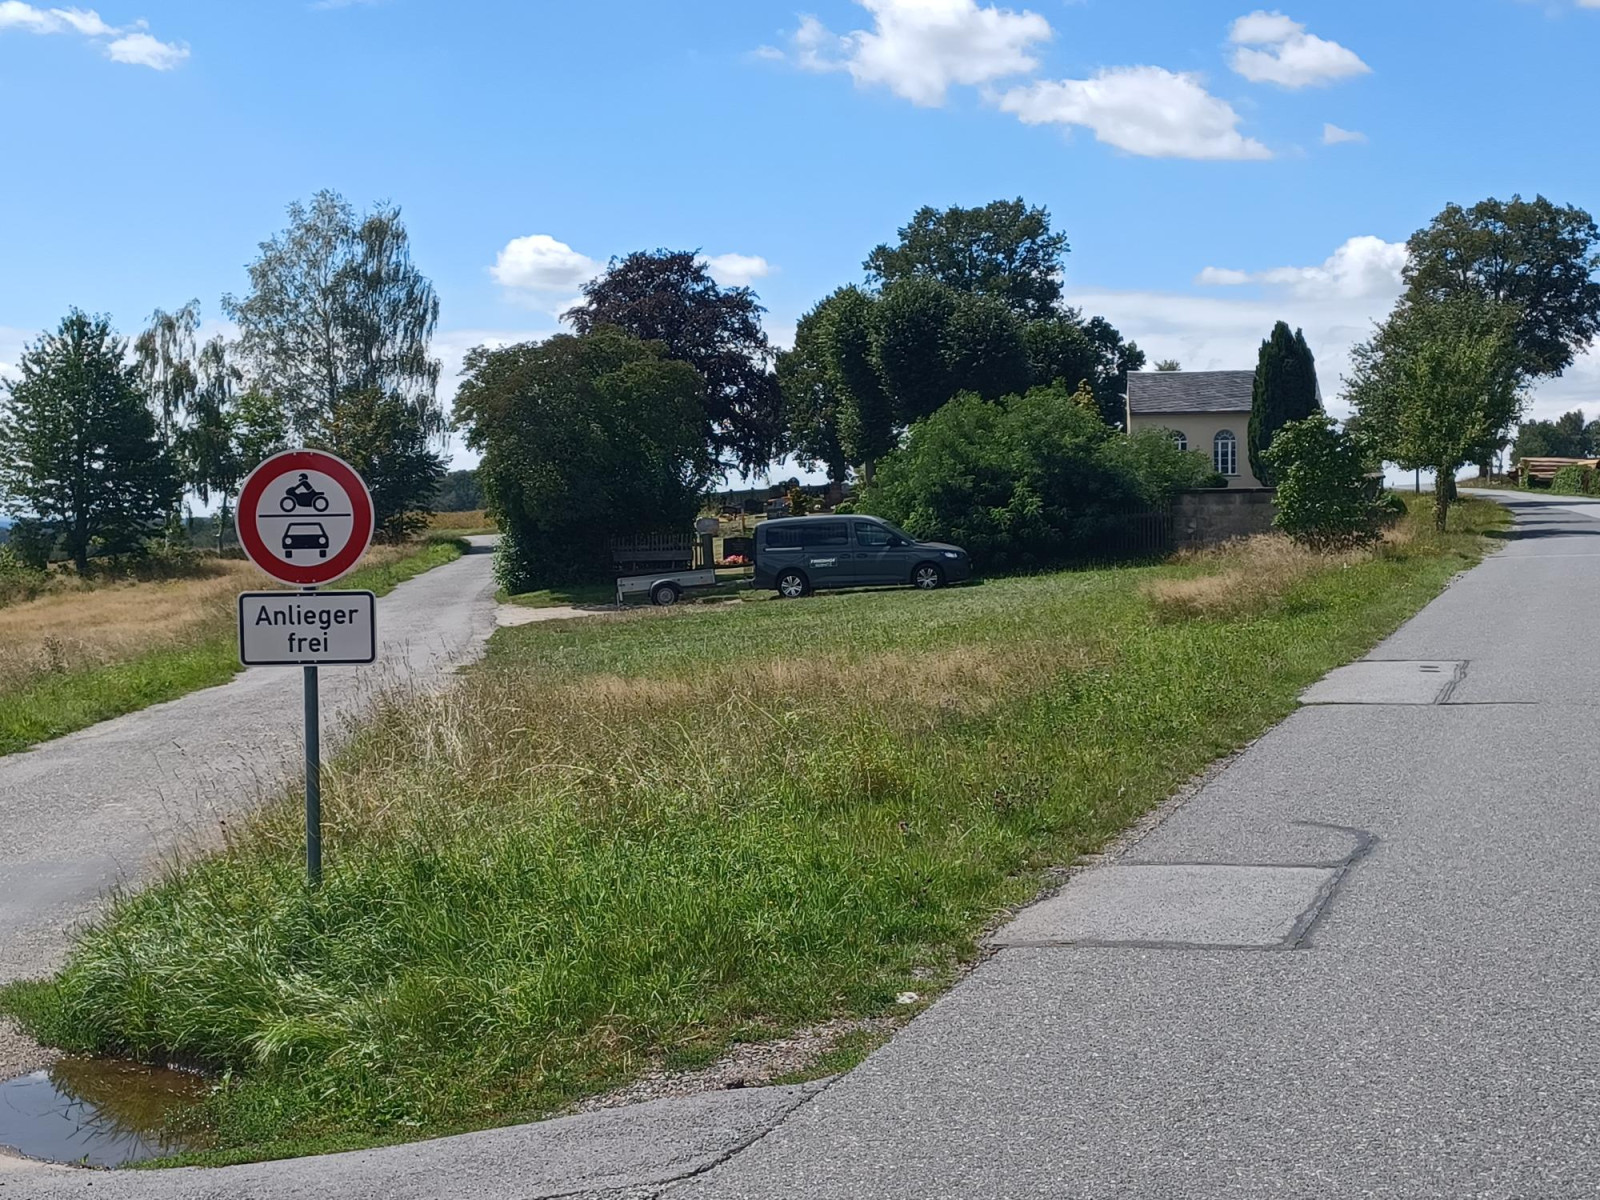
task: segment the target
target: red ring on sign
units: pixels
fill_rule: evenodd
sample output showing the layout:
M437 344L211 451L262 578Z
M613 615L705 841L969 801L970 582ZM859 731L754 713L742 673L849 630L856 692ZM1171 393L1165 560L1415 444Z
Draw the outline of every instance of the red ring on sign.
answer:
M332 582L350 571L367 551L374 531L374 512L370 493L360 475L344 460L322 451L288 450L267 458L248 475L241 488L236 509L236 526L242 548L253 563L270 576L282 582L300 586L315 586ZM260 499L272 484L303 471L318 471L335 479L346 492L351 502L352 524L351 537L343 549L326 559L302 566L279 559L269 551L256 524Z

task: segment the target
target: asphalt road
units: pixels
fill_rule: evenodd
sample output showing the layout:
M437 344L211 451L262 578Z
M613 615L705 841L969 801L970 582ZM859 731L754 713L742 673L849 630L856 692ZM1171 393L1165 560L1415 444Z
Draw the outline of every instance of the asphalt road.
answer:
M214 839L220 823L236 816L288 773L299 770L303 729L300 672L292 668L257 668L242 673L229 683L105 722L22 753L0 757L0 982L46 974L60 961L72 923L91 911L109 886L146 878L160 855L185 838ZM381 687L433 683L476 652L494 627L491 538L473 538L475 552L407 581L378 602L379 664L370 668L328 668L320 672L325 743ZM9 1071L0 1042L0 1079L22 1067L19 1061Z

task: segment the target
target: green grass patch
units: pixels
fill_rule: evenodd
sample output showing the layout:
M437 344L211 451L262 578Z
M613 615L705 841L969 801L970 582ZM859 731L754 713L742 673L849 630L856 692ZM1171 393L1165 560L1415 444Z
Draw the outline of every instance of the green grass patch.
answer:
M201 629L201 637L190 643L164 646L119 662L37 675L22 687L0 694L0 754L13 753L104 721L228 681L239 669L236 635L232 630ZM434 537L423 542L403 557L357 570L336 584L342 589L371 590L382 596L409 578L460 557L468 544L456 538Z
M400 702L380 713L331 766L325 786L327 880L317 892L303 885L301 816L291 797L267 809L221 853L184 865L86 930L57 980L0 991L0 1007L67 1049L199 1062L230 1073L206 1110L220 1161L395 1140L539 1116L663 1061L701 1061L735 1039L763 1038L833 1018L895 1015L900 991L936 995L977 952L979 934L1005 909L1038 893L1044 869L1097 849L1198 771L1290 713L1302 688L1387 635L1483 552L1482 531L1506 520L1498 505L1470 502L1447 535L1432 535L1423 510L1375 554L1321 561L1250 548L1164 566L1067 572L931 593L893 591L686 612L674 619L565 622L498 631L486 659L450 691ZM1248 597L1174 617L1161 590L1211 577L1252 579ZM843 1044L831 1066L850 1065L872 1042Z
M616 598L616 590L614 584L597 583L593 584L578 584L511 595L502 594L501 599L505 602L519 606L538 609L557 607L597 607L614 606Z

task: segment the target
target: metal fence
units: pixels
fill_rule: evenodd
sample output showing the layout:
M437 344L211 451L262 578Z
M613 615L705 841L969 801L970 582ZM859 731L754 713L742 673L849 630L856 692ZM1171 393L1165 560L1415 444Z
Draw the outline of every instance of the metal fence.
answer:
M638 572L688 570L704 565L699 561L702 556L699 540L692 534L657 534L611 539L610 550L613 564L619 574Z
M1086 558L1092 561L1125 561L1160 558L1174 550L1174 515L1169 507L1155 510L1106 518L1101 527L1085 546Z

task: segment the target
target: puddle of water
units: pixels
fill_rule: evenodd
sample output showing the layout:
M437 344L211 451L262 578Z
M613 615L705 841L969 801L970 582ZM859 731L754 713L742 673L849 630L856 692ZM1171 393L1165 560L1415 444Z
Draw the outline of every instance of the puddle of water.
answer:
M34 1159L111 1167L203 1147L203 1138L169 1132L170 1121L206 1097L210 1085L205 1079L188 1073L120 1061L65 1057L47 1069L0 1084L0 1143Z

